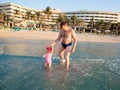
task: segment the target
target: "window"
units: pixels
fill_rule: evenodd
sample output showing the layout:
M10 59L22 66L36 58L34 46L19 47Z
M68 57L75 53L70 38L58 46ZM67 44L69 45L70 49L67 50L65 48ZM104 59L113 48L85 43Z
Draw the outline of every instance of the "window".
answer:
M119 19L116 17L114 17L114 19Z

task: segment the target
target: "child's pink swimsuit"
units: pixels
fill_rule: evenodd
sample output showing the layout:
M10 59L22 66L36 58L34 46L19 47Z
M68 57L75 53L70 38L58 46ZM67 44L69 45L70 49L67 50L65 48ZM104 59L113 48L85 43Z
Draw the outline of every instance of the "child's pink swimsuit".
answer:
M49 65L50 59L51 61L52 54L47 53L45 57L47 65L48 63Z

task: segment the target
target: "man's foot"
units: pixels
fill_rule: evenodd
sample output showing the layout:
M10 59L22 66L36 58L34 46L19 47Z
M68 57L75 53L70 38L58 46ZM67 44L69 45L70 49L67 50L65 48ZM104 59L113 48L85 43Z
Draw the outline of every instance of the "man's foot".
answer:
M67 71L69 71L69 68L64 69Z
M62 65L65 64L65 60L60 60L60 64Z

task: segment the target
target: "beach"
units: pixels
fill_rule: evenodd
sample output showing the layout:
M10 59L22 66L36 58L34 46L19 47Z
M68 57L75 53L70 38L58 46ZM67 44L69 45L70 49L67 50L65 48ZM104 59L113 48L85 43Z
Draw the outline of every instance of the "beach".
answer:
M8 42L15 42L19 41L24 42L26 40L31 40L31 42L35 42L35 40L42 41L52 41L56 39L59 33L58 32L48 31L44 32L46 31L29 31L25 30L21 31L17 31L15 32L11 30L0 30L0 42L4 41L5 40ZM83 34L79 33L77 33L77 41L80 42L96 42L111 43L120 43L120 36L115 36L103 35L99 35L87 33Z
M120 37L118 36L111 36L107 35L107 36L91 34L85 33L86 34L77 33L77 40L78 40L76 49L75 53L71 54L70 59L70 69L67 73L65 69L65 68L58 63L60 63L60 59L58 55L59 50L58 47L58 43L54 48L54 52L52 58L52 70L50 71L45 70L44 67L45 60L44 58L45 50L46 46L50 44L50 42L51 42L57 38L58 32L46 31L48 32L42 31L26 31L28 30L19 31L15 32L10 30L0 30L0 90L120 90L119 83L120 85Z

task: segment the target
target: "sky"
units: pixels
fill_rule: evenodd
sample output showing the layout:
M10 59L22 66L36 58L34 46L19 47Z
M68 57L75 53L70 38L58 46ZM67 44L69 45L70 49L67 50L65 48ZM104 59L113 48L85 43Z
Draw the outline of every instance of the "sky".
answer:
M96 11L109 11L116 12L120 12L120 0L0 0L0 3L9 2L15 3L26 7L40 10L45 10L47 6L51 6L49 7L59 9L64 12L65 11L77 11L81 10Z

